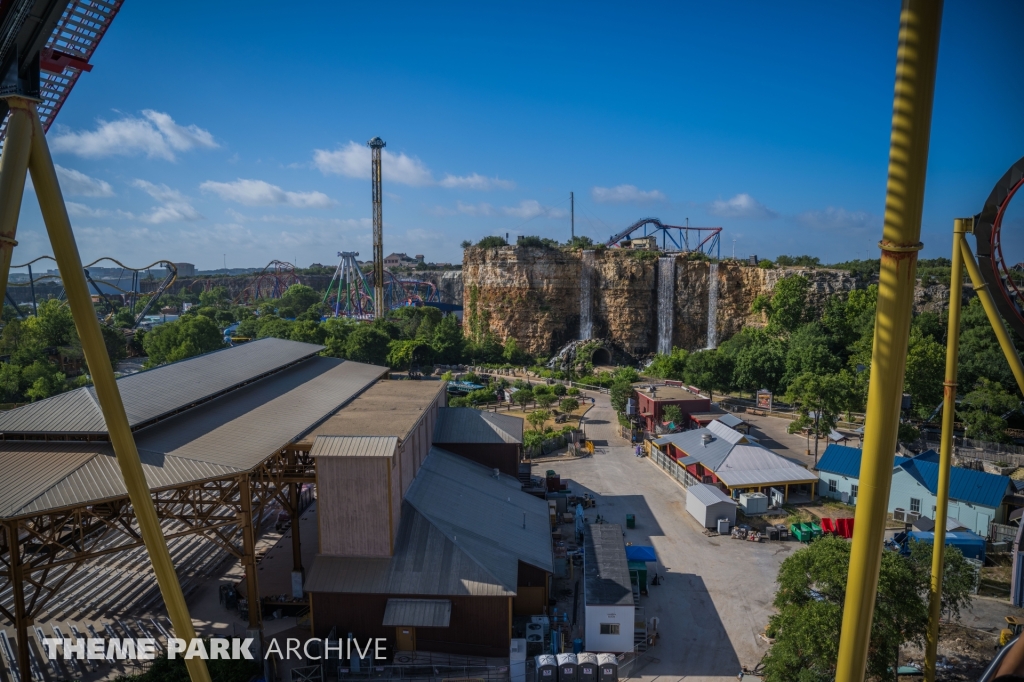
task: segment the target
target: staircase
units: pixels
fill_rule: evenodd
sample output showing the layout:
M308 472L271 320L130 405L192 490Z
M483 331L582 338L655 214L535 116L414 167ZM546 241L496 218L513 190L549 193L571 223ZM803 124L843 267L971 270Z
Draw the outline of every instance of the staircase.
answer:
M647 629L647 623L645 615L645 608L636 606L634 612L634 650L638 655L646 651L648 646L647 643L648 634Z
M531 474L532 468L531 464L521 464L519 465L518 478L523 486L531 486Z

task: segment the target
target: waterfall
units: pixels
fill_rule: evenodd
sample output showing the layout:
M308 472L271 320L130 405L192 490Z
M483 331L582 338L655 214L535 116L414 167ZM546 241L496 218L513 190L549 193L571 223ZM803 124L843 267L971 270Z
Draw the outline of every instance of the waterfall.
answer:
M718 268L717 262L710 265L709 280L708 307L708 321L707 344L707 349L713 349L717 347L717 323L718 289L719 287L717 274Z
M659 258L657 276L658 297L657 302L657 319L658 325L657 352L661 354L671 354L672 347L675 277L675 256Z
M587 340L591 338L593 325L592 312L592 287L594 263L594 251L583 250L580 277L580 340Z

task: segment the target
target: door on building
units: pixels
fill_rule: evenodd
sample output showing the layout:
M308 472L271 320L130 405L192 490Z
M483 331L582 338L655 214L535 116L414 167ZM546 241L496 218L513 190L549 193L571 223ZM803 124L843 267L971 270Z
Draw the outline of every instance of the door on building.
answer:
M977 533L983 537L988 538L990 535L990 528L989 528L991 517L986 514L978 514Z
M415 628L410 626L398 626L396 629L396 649L402 651L416 651L416 641Z

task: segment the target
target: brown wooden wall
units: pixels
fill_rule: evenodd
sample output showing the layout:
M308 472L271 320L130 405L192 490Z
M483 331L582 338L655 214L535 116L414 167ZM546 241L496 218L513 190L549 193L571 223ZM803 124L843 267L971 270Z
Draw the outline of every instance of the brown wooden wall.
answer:
M416 628L416 641L418 650L457 654L499 657L508 657L510 643L509 622L509 597L478 597L466 596L444 597L432 596L332 593L310 593L314 616L314 637L326 637L335 625L340 637L346 637L351 632L357 638L386 637L390 649L395 645L395 628L382 625L388 597L405 598L450 599L452 603L450 625L446 628Z
M436 443L438 447L491 468L497 468L503 473L518 478L518 470L520 445L514 444L448 443L450 444Z
M397 525L398 519L389 508L389 472L393 458L351 457L320 457L317 461L318 517L321 554L361 557L389 557L392 551L392 522Z

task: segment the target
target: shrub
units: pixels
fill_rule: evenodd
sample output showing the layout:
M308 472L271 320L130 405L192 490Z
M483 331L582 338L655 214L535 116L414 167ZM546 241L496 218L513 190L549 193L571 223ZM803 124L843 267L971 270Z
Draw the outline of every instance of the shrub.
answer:
M478 247L487 249L500 247L508 245L506 240L502 237L495 235L482 238L477 244Z

